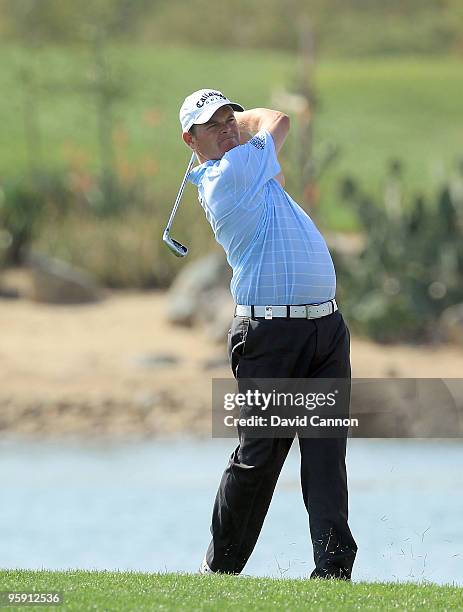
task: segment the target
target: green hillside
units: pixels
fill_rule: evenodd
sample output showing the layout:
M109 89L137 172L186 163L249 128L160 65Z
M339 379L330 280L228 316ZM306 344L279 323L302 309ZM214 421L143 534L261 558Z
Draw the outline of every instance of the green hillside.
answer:
M368 188L379 189L387 160L398 157L405 161L407 189L429 191L435 187L457 158L463 156L463 117L460 101L463 97L463 73L461 63L455 59L400 58L321 62L316 69L316 89L318 101L314 121L315 153L321 152L328 143L339 147L341 157L321 181L321 207L331 222L349 223L337 214L336 180L346 173L357 176ZM116 161L120 172L127 175L147 174L157 209L168 211L188 159L188 152L180 137L178 109L185 95L197 88L208 86L220 88L246 107L272 106L274 94L293 84L298 66L291 54L283 53L127 46L110 47L108 58L122 96L112 109ZM26 54L15 46L2 47L0 66L0 88L9 93L0 99L0 114L5 118L0 133L0 173L4 176L23 172L27 166L25 120L33 112L38 118L40 163L46 167L60 167L69 164L93 171L99 166L96 100L91 87L92 59L88 50L52 47ZM287 190L300 197L294 174L298 123L293 116L292 133L282 152L283 166L288 177ZM24 106L25 89L18 77L22 65L32 68L38 84L32 108Z

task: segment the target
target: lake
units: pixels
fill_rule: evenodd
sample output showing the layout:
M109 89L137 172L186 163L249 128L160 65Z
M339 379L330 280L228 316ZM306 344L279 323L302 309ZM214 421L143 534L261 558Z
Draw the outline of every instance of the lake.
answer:
M210 539L209 528L213 502L222 472L235 445L233 439L186 439L119 443L29 442L4 438L0 443L0 483L2 494L0 513L0 567L58 570L72 568L80 569L196 572ZM463 585L463 443L434 440L380 440L350 439L348 447L348 469L350 488L350 525L359 548L353 575L355 581L429 581ZM247 576L306 577L313 567L307 516L300 491L298 444L294 443L284 467L257 546L244 571Z

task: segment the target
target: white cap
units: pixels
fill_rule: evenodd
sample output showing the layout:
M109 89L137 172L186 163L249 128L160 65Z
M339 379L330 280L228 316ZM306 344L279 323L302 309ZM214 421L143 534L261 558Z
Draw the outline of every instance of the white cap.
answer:
M204 124L210 119L217 109L225 105L230 105L235 110L240 111L244 111L243 107L237 103L233 103L227 98L220 91L211 89L201 89L188 96L184 101L180 110L179 116L183 132L188 132L194 124Z

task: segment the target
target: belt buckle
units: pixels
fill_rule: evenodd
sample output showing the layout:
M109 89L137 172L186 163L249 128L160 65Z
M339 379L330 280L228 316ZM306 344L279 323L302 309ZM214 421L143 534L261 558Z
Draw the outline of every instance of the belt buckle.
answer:
M265 319L267 320L271 320L273 317L272 310L272 306L265 306Z

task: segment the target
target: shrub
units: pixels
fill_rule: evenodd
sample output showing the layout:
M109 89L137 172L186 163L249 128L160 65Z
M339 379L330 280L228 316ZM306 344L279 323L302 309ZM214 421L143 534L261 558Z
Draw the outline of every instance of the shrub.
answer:
M436 338L436 322L444 309L463 300L463 163L459 165L459 173L440 188L435 202L428 201L422 194L414 194L409 203L405 201L402 180L402 164L394 160L390 165L385 186L383 203L376 202L350 177L341 182L341 196L354 210L365 237L365 246L358 256L348 260L334 254L341 284L340 291L344 309L354 329L380 341L417 340L432 340Z

